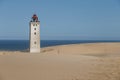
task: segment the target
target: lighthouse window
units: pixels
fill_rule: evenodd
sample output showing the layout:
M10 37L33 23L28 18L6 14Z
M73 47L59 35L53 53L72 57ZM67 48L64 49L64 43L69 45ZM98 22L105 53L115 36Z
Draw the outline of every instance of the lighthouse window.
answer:
M36 28L33 29L36 30Z
M35 24L32 25L35 26Z
M36 32L34 32L34 35L36 35Z
M36 44L36 41L33 43Z

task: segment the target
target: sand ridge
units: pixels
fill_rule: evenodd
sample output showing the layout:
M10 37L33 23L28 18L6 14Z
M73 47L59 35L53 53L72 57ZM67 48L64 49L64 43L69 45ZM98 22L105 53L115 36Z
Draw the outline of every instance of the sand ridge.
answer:
M65 45L57 46L42 48L41 53L31 54L27 52L15 51L1 51L0 54L0 80L120 80L120 43L92 43L88 44L81 44Z

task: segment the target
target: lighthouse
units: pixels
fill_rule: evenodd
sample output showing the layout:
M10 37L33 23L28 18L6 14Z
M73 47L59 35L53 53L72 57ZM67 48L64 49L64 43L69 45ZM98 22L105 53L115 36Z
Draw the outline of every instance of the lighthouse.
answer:
M29 31L29 43L30 41L29 47L30 53L40 53L40 20L39 22L38 18L36 14L34 14L31 21L30 20L29 28L30 26Z

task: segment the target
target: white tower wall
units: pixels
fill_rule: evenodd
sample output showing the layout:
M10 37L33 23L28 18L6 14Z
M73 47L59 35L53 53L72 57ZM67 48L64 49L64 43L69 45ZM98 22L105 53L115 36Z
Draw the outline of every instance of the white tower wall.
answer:
M40 22L30 22L30 38L29 36L30 40L30 53L40 53Z

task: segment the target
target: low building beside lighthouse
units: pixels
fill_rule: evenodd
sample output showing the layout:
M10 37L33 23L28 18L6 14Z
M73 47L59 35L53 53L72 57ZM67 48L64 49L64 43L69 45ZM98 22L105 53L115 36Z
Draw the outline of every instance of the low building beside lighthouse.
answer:
M34 14L32 18L32 21L30 21L30 27L29 36L30 46L29 47L30 53L40 53L40 21L38 21L38 18L36 14Z

